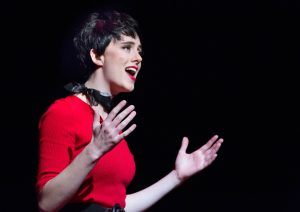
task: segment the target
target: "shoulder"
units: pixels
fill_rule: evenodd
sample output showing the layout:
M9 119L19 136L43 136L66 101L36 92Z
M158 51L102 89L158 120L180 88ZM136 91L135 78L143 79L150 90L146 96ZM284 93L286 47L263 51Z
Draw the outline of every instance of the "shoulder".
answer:
M74 116L74 114L76 114L81 111L80 110L80 103L76 96L68 96L67 97L58 99L53 102L44 113L40 118L40 122L44 122L46 119L49 120L57 121L57 124L62 121L68 120L72 120Z
M71 113L72 109L73 102L75 102L75 98L72 96L67 96L67 97L55 100L48 108L45 113L45 114L49 113L53 113L61 115L67 115Z

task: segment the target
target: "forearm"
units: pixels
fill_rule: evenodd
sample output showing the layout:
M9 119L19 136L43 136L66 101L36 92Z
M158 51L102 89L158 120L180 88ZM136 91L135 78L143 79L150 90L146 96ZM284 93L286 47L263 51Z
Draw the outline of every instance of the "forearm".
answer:
M75 194L83 182L86 177L93 168L98 160L93 151L92 142L83 149L83 150L62 172L45 184L45 185L39 194L38 203L41 211L57 211L65 205Z
M150 186L140 191L126 196L126 209L125 207L126 212L138 212L146 210L158 201L168 193L176 187L181 184L181 182L176 174L175 170L174 170L157 182Z

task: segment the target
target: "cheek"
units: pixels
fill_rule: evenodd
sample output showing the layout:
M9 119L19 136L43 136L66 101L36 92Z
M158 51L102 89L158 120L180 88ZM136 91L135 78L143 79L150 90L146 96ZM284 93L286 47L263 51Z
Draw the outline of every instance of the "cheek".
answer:
M107 56L104 65L105 68L108 73L107 74L111 76L119 73L125 70L125 69L128 64L129 59L128 55L124 54L125 53L121 51L118 51L111 53L108 55Z
M122 63L121 64L119 59L115 59L115 60L108 64L107 63L105 68L106 76L111 79L116 79L116 77L120 77L120 76L124 69L124 65Z
M119 49L119 50L114 52L111 56L112 56L113 60L115 60L115 62L119 63L123 63L128 61L130 56L128 52L126 52L123 50Z

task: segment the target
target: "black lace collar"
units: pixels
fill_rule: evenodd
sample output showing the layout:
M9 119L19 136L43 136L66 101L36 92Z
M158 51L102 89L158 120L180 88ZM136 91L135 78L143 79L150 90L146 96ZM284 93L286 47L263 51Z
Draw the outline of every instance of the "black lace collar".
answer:
M64 86L64 88L70 92L75 93L83 93L87 98L91 105L95 106L99 104L104 107L104 109L108 112L110 112L112 108L112 100L113 100L112 96L106 93L98 91L98 90L90 88L88 88L83 84L82 84L75 82L71 82Z

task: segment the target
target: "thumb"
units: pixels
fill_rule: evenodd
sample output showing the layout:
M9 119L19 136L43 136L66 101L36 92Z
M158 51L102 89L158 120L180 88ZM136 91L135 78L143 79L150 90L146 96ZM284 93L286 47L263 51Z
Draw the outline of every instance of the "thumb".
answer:
M186 153L187 148L189 143L189 141L187 137L183 137L181 146L179 151L182 152Z
M100 125L100 115L98 111L95 106L92 106L92 107L94 114L93 125L96 126Z

